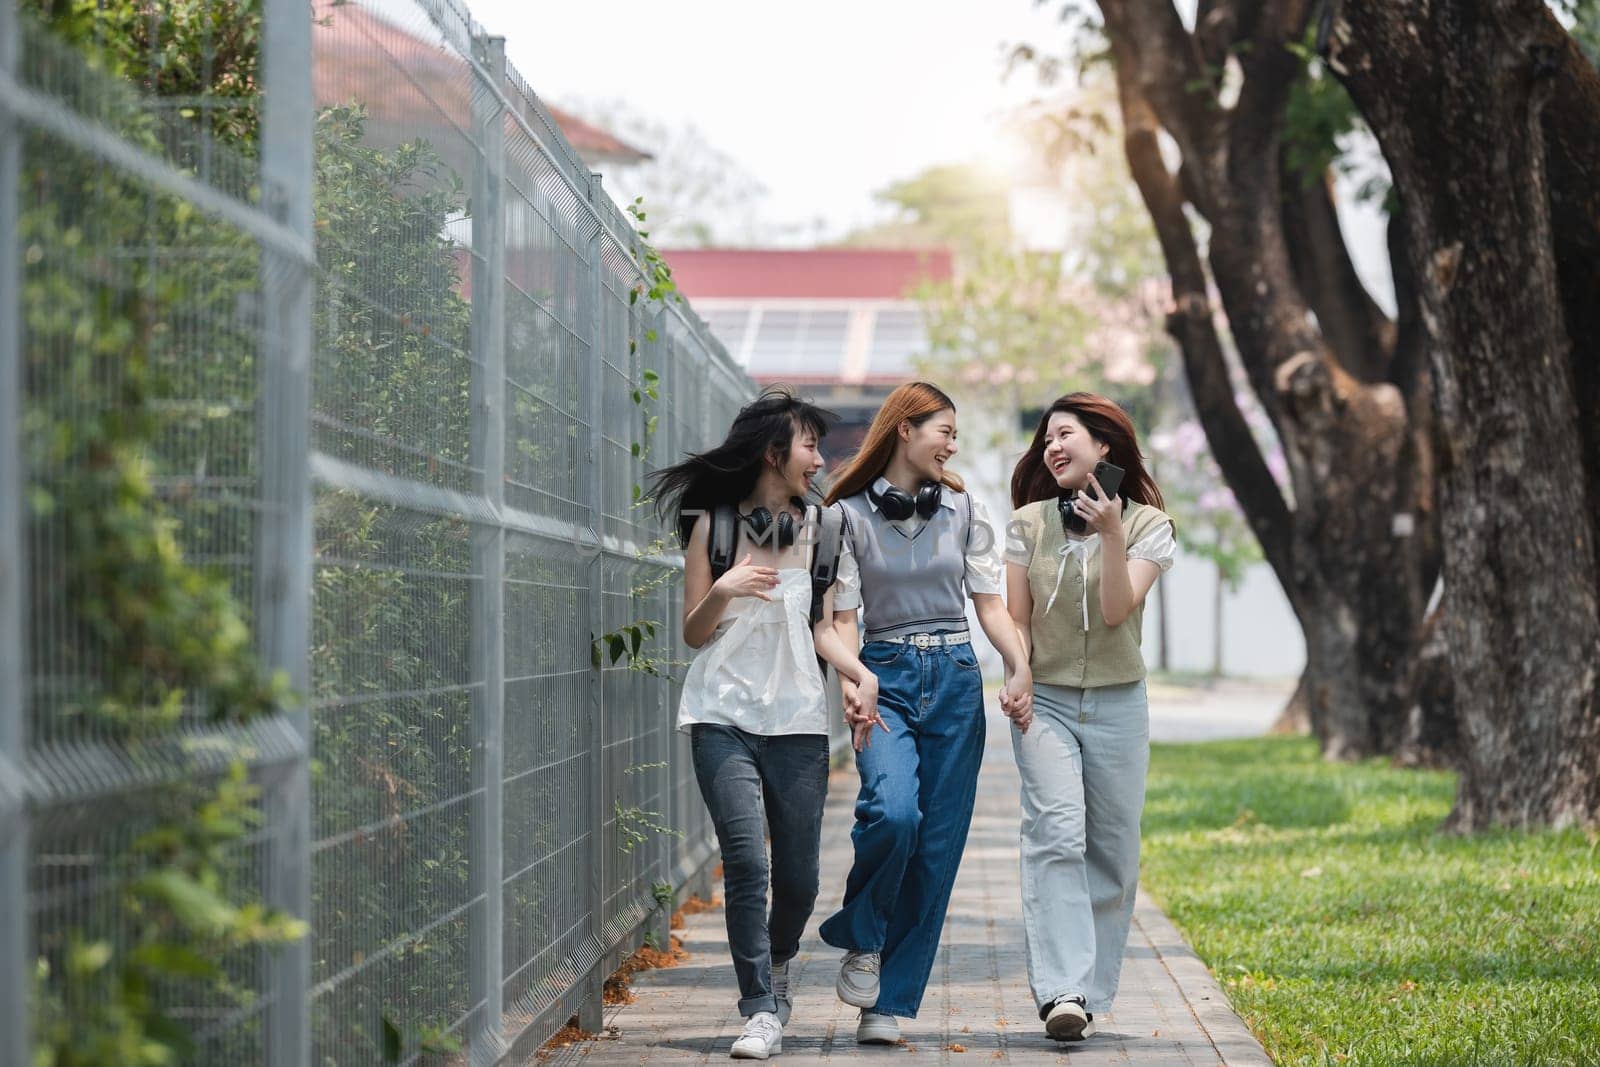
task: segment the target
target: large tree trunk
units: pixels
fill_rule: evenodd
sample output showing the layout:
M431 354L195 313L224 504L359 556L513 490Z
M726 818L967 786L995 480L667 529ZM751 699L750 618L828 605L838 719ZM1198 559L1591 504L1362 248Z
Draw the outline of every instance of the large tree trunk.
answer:
M1445 630L1436 608L1424 625L1422 645L1414 665L1414 691L1416 701L1409 714L1395 761L1399 766L1440 768L1457 766L1460 762L1460 735L1454 707L1454 691Z
M1550 207L1558 281L1572 353L1575 395L1580 413L1591 414L1579 426L1583 437L1589 514L1600 516L1600 414L1600 358L1600 74L1569 36L1562 32L1552 13L1544 12L1543 36L1555 42L1558 66L1554 88L1541 112L1550 194ZM1596 573L1596 589L1600 594L1600 573Z
M1451 822L1457 828L1600 822L1600 613L1596 596L1595 517L1583 472L1585 444L1556 269L1541 110L1566 51L1537 0L1345 0L1333 8L1326 53L1381 142L1405 211L1408 256L1418 291L1439 415L1438 432L1446 629L1463 750L1460 783Z
M1340 247L1290 250L1278 166L1282 112L1289 87L1301 69L1285 45L1304 34L1306 4L1206 5L1198 42L1186 33L1169 0L1103 0L1101 7L1116 64L1129 163L1151 215L1171 273L1176 308L1168 327L1180 344L1198 412L1215 456L1303 624L1308 650L1304 690L1311 723L1328 757L1347 758L1393 750L1411 702L1409 665L1421 620L1424 592L1417 542L1395 516L1415 516L1428 486L1413 470L1397 478L1397 469L1413 457L1406 398L1393 384L1352 375L1320 330L1304 293L1311 291L1362 374L1374 376L1389 353L1371 351L1371 344L1392 345L1392 329L1373 320L1373 306L1355 281L1324 187L1322 203L1308 197L1288 217L1302 240L1340 242ZM1183 208L1188 200L1210 220L1209 262L1243 365L1285 444L1296 504L1287 508L1233 399L1194 232ZM1208 80L1200 55L1223 52L1245 32L1250 47L1236 50L1245 73L1238 103L1228 110L1198 88ZM1164 128L1184 153L1181 174L1170 174L1157 142Z
M1309 702L1309 691L1312 674L1308 655L1307 667L1302 673L1295 689L1269 729L1271 734L1307 735L1311 733Z

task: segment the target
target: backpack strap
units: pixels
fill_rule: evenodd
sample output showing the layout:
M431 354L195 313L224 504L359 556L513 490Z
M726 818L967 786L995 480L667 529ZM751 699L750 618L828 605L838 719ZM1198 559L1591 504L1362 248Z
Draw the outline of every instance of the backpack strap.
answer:
M811 569L812 593L810 619L813 626L821 619L826 591L835 583L842 551L843 511L839 506L818 508L812 505L808 519L817 523L817 540L814 547Z
M712 509L710 535L707 547L713 582L719 579L733 566L738 538L738 518L736 509L732 505L720 504Z

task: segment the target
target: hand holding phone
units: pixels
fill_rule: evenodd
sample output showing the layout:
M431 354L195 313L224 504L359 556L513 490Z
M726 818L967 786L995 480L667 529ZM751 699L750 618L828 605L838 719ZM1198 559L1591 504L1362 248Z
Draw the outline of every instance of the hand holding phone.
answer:
M1092 476L1104 492L1102 499L1110 499L1118 494L1125 473L1124 469L1102 459L1095 467ZM1085 489L1092 494L1092 484Z
M1119 492L1124 474L1124 469L1102 459L1093 470L1093 480L1105 494L1097 497L1092 484L1087 484L1081 494L1087 499L1099 501L1114 499ZM1088 524L1077 508L1078 490L1070 490L1058 498L1058 505L1064 530L1069 533L1081 535L1088 533Z

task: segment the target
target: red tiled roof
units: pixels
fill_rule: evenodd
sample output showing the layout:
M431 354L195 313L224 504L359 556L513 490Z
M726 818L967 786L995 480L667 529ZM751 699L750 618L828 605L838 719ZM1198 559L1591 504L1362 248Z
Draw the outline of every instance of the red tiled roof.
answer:
M951 253L944 249L919 250L841 249L781 250L683 249L662 252L680 289L690 300L720 298L904 299L923 280L947 280L951 275Z
M566 138L585 160L590 162L601 161L627 163L639 162L653 158L650 153L631 145L612 134L564 110L547 103L546 107Z
M361 103L367 112L370 132L377 140L425 138L454 166L459 164L453 157L465 147L458 144L471 125L473 80L468 62L447 45L410 31L404 26L358 5L315 0L313 27L313 91L318 105ZM650 154L581 119L546 103L547 109L565 137L586 164L637 162L651 158Z

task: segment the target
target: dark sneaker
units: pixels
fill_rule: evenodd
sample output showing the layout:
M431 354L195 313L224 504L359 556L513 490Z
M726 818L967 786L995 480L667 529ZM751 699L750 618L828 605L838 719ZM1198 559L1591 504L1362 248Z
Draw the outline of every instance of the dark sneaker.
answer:
M1081 1002L1075 998L1063 998L1052 1005L1046 1015L1045 1026L1048 1037L1058 1041L1072 1041L1081 1040L1092 1033L1091 1019Z

